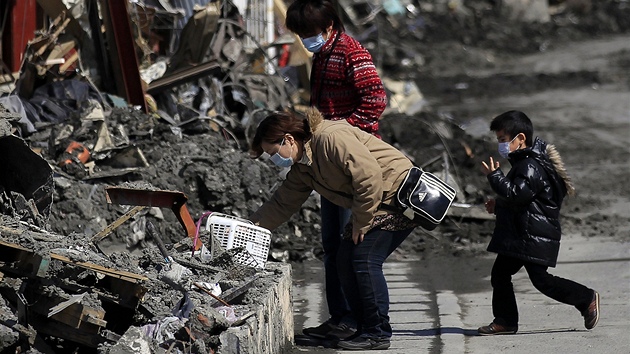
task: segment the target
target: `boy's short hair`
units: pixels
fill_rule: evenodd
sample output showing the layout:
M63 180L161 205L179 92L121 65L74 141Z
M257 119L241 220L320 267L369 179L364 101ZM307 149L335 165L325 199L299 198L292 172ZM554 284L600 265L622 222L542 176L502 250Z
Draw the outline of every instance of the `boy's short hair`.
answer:
M521 111L511 110L497 116L491 121L490 130L494 132L503 131L509 135L510 139L512 139L521 132L526 136L526 146L532 146L533 140L533 124L527 115Z

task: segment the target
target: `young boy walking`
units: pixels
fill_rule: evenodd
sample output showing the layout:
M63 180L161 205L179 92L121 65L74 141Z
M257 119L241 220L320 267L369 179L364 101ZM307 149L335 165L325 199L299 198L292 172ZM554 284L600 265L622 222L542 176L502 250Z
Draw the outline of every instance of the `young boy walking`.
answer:
M599 295L596 291L570 280L551 275L547 271L548 267L555 267L560 246L561 230L559 221L561 204L565 195L573 195L575 191L558 153L553 145L549 145L538 137L533 140L533 126L529 118L521 111L508 111L494 118L489 129L497 134L499 154L510 162L512 167L505 176L501 170L499 163L490 156L489 163L482 162L482 170L498 198L486 201L486 210L496 215L495 229L487 250L498 254L491 272L491 283L493 288L492 305L494 318L493 322L478 329L479 335L513 334L517 332L519 319L516 300L511 279L521 268L525 268L534 287L545 295L557 301L575 306L584 318L584 324L587 329L594 329L599 319Z

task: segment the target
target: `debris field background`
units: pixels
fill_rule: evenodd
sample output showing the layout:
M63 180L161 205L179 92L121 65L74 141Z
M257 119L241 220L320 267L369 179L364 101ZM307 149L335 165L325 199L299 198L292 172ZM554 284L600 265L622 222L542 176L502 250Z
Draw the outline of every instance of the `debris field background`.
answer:
M90 245L89 239L130 209L106 202L106 186L125 186L184 192L188 197L187 206L195 222L207 210L245 218L270 197L282 178L279 170L268 161L249 159L246 146L256 122L266 110L255 111L244 124L241 113L199 114L201 100L217 92L210 77L193 84L185 84L168 92L192 99L174 110L181 115L176 122L167 112L174 101L161 94L155 97L160 110L147 114L134 107L108 107L105 122L117 148L95 160L91 170L82 166L59 168L58 163L69 141L77 141L92 147L98 136L99 123L82 120L79 111L65 122L37 125L37 131L23 136L29 146L37 148L54 169L53 201L47 221L35 220L15 209L14 200L5 197L1 225L24 232L14 234L1 232L3 241L19 244L42 254L50 250L77 262L87 262L144 275L146 292L139 309L120 322L140 326L168 317L188 299L195 304L189 325L200 339L193 350L201 353L219 345L217 334L232 324L217 309L217 301L200 291L182 291L193 282L221 283L227 288L252 284L238 306L241 317L256 303L257 291L263 291L273 272L261 274L245 267L226 272L231 265L229 259L218 259L209 264L195 263L192 272L174 277L164 270L163 258L146 227L151 222L171 252L176 253L174 244L190 242L172 211L148 207L97 244L104 255ZM548 77L491 75L480 81L467 75L468 70L500 71L501 65L522 54L548 50L565 43L630 31L630 4L626 1L549 1L561 9L546 23L517 23L502 17L500 10L489 1L466 2L453 11L443 12L420 6L421 11L405 17L380 16L376 32L371 23L347 27L372 52L384 79L416 86L422 94L421 107L410 115L390 108L381 120L381 136L430 172L446 174L457 184L461 208L432 233L417 229L397 251L395 257L471 256L483 252L492 231L493 221L481 211L484 199L492 194L479 170L480 162L497 149L493 136L487 131L488 114L500 114L491 107L460 109L467 100L510 92L534 93L548 89L615 83L630 89L627 73L630 63L627 57L618 60L619 76L601 76L588 70ZM609 169L606 173L576 181L582 192L564 205L563 228L591 236L614 235L627 230L630 215L600 213L616 201L614 196L630 195L630 186L622 182L624 170ZM313 195L297 215L273 232L269 261L297 262L321 255L318 196ZM581 155L587 162L604 156L612 162L627 162L628 150L609 150L608 146L593 144L586 149L562 140L562 126L553 131L562 156ZM50 278L65 279L86 289L94 274L81 269L61 267L53 269ZM81 300L98 308L103 306L92 291ZM3 318L15 318L15 311L5 304L0 309ZM4 279L3 288L16 289L22 284ZM49 339L48 345L66 349L69 344ZM201 240L208 243L208 234L202 231ZM51 284L49 292L64 292ZM273 103L288 102L284 96ZM298 108L304 101L289 104ZM199 318L211 318L211 325ZM66 130L73 133L60 139ZM51 233L37 232L38 227ZM20 217L32 226L19 222ZM12 337L7 347L15 344Z

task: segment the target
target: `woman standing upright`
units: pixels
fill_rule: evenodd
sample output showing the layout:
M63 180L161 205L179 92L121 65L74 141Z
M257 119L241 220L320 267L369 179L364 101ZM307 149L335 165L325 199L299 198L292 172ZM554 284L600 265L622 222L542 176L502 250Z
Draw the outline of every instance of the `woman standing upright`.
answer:
M300 37L306 49L313 53L313 59L310 82L311 96L310 105L317 108L326 120L345 120L352 125L378 137L378 121L387 104L386 93L370 54L359 42L345 33L345 29L335 9L335 5L330 0L296 0L289 6L286 16L286 27ZM350 328L356 323L352 317L339 280L336 262L337 253L341 242L341 234L350 217L350 210L336 205L323 196L321 198L322 244L324 252L325 289L330 318L319 326L304 329L304 334L317 338L343 339L354 332Z

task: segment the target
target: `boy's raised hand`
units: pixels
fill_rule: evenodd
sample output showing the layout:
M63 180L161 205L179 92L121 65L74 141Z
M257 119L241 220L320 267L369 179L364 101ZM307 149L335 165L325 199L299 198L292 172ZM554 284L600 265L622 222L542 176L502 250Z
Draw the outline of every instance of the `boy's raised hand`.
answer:
M487 200L485 204L486 211L490 214L494 214L495 204L496 206L496 200L491 198Z
M484 161L482 161L482 173L487 176L490 173L494 171L500 167L500 165L498 161L494 162L493 157L490 157L489 160L489 165Z

